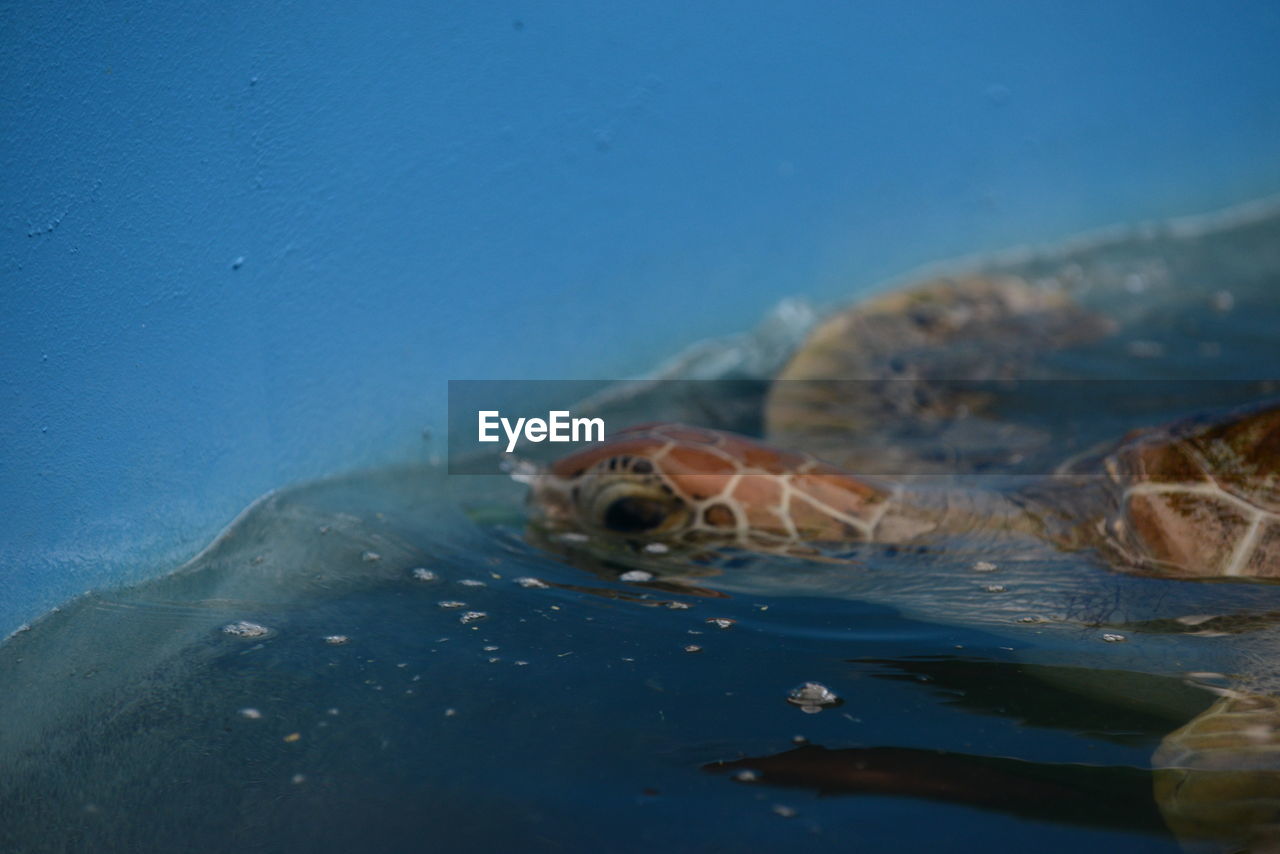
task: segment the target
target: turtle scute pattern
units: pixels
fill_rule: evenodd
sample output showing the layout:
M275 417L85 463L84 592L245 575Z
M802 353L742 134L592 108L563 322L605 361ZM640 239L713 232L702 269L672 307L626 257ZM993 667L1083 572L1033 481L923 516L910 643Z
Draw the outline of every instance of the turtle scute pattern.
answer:
M1272 405L1235 416L1181 425L1131 438L1106 460L1106 471L1122 490L1118 512L1108 523L1117 546L1140 563L1176 574L1204 577L1280 577L1280 405Z
M869 540L893 495L808 455L779 450L740 436L676 424L646 424L620 431L609 443L568 456L551 466L550 476L535 487L535 502L551 508L553 517L559 502L568 516L590 526L592 520L575 503L581 490L590 488L592 478L630 478L640 487L656 488L679 500L687 510L688 522L667 533L668 538L691 545L715 543L786 554L814 554L813 543ZM557 497L568 486L569 498Z

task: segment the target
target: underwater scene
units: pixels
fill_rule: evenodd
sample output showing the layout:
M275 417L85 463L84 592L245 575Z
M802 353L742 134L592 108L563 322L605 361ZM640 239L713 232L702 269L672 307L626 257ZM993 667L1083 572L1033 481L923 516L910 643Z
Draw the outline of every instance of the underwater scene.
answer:
M512 454L456 448L434 463L388 467L282 488L257 500L194 559L145 584L83 594L0 644L0 852L101 851L499 851L1006 850L1146 852L1280 850L1280 506L1280 207L1258 204L1218 216L1121 229L1049 247L988 256L898 280L858 302L817 310L789 300L754 329L677 354L643 379L607 384L520 384L534 403L602 417L611 436L571 452L525 442ZM476 408L455 397L451 419L473 426Z

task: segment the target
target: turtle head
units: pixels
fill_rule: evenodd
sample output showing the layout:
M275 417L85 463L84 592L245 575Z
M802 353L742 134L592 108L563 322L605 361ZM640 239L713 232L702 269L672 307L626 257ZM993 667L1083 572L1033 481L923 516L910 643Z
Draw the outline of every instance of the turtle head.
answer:
M533 480L530 501L545 523L552 527L623 537L658 537L676 535L686 527L690 518L690 508L665 480L651 455L654 443L641 437L613 441L566 457Z
M805 554L813 542L845 542L869 538L871 522L886 493L806 455L787 453L751 439L724 432L671 424L632 427L597 446L566 456L532 479L531 503L543 529L581 533L593 539L698 547L730 546L755 551Z

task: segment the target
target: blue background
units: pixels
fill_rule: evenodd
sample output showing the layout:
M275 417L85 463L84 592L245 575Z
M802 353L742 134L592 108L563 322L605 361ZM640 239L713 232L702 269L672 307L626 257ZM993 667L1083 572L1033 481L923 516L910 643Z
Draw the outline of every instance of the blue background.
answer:
M3 3L0 12L0 634L84 589L149 576L192 554L250 500L273 487L350 468L439 452L422 430L442 425L446 379L620 376L699 337L742 329L787 293L835 300L922 262L1132 220L1205 210L1280 191L1280 7L1270 2L888 2L782 4L739 0L701 3L272 3Z

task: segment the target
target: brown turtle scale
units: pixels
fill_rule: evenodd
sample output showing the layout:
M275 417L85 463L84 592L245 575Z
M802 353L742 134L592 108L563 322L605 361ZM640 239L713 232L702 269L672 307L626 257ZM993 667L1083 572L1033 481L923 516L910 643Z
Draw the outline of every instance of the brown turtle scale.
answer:
M1162 430L1146 431L1124 442L1103 462L1112 482L1123 491L1118 511L1107 523L1119 553L1132 556L1135 563L1159 570L1200 577L1280 577L1280 556L1274 534L1280 524L1280 506L1276 502L1276 486L1280 478L1280 407L1261 407L1218 416L1214 421L1194 420Z

